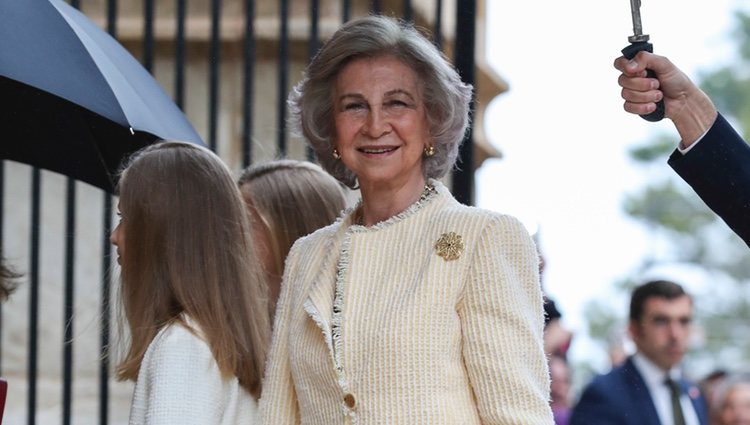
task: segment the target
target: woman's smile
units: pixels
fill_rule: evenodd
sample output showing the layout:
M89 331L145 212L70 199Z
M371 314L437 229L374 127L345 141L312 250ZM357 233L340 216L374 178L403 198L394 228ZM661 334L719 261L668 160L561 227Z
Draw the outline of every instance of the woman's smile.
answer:
M396 146L369 146L367 147L363 147L356 149L359 151L369 156L381 157L394 152L400 147Z

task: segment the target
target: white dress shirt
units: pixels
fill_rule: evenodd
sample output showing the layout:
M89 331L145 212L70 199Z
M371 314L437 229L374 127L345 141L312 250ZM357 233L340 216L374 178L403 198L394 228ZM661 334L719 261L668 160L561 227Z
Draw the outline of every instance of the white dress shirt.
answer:
M673 425L674 421L672 412L671 393L669 388L665 382L667 375L665 371L651 361L641 353L636 353L633 357L633 361L636 367L643 378L656 408L661 424L666 425ZM683 392L680 397L680 402L685 420L686 425L700 425L697 414L689 397ZM678 365L668 372L673 380L679 381L681 373Z

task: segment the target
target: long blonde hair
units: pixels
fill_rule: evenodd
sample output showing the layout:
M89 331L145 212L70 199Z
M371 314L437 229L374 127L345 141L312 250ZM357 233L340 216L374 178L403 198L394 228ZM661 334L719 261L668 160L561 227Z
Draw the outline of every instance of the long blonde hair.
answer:
M185 315L199 325L222 374L226 377L235 375L243 387L256 396L260 395L260 387L270 334L270 325L267 310L267 290L250 238L249 225L243 200L227 166L211 151L199 146L180 142L164 141L143 149L133 156L122 173L118 188L125 246L122 262L121 296L123 311L130 330L130 343L126 355L117 367L117 377L122 380L135 380L147 348L160 329L170 323L181 322L189 328L183 319Z
M291 247L297 239L334 222L337 217L346 206L346 196L342 185L319 166L310 162L287 159L279 159L252 165L244 170L237 183L249 208L253 208L268 232L269 246L274 262L271 269L266 271L270 285L279 285L284 267L284 262ZM276 301L272 298L270 303L272 308Z

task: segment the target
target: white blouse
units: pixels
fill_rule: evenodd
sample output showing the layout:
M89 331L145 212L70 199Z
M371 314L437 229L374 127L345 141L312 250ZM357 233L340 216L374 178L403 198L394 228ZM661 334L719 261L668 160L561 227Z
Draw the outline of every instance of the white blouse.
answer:
M135 386L129 421L130 425L226 425L235 424L252 425L260 423L257 417L257 403L254 397L242 387L236 377L226 379L222 378L216 362L206 342L181 324L172 324L161 330L150 344L144 356ZM188 321L191 327L201 334L197 325Z

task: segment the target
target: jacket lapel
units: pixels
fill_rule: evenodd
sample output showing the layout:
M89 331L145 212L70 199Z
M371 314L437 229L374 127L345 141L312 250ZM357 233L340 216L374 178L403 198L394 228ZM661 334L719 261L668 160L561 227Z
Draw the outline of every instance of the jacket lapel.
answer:
M660 425L660 420L650 393L642 376L633 362L630 356L624 364L624 372L629 383L624 389L630 392L633 402L633 410L630 414L639 416L644 420L643 425Z
M310 316L321 329L326 337L327 341L330 345L330 328L333 311L333 300L342 240L346 235L347 225L342 222L325 244L323 254L324 258L317 270L309 270L307 274L311 277L306 286L308 288L307 295L304 305L305 312Z
M708 425L708 415L706 402L698 387L691 382L683 379L681 379L679 383L683 393L687 394L697 415L701 425Z

